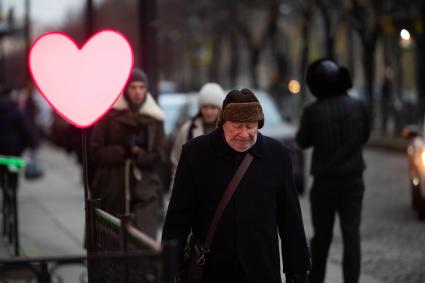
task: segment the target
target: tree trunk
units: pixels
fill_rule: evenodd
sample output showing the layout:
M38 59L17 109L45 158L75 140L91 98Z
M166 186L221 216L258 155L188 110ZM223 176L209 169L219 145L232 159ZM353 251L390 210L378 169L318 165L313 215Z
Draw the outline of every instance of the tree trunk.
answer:
M363 62L364 80L365 88L364 88L366 96L368 100L369 109L372 119L374 119L374 112L375 108L374 97L373 95L374 91L375 69L375 59L374 57L375 53L376 41L374 42L365 42L363 46L363 54L362 56Z
M212 61L209 67L209 71L210 79L215 82L216 82L220 81L219 74L221 53L222 49L221 47L222 45L222 38L221 36L217 34L214 39L213 44L212 50L213 54L212 55Z
M257 46L255 46L251 45L250 54L250 74L252 86L254 89L258 88L259 84L258 83L257 69L259 61L260 55L260 48Z
M331 14L329 13L329 9L324 3L320 2L317 4L319 5L319 9L321 13L324 25L325 37L326 58L333 59L335 58L334 49L334 36L332 33L332 23Z
M309 54L310 50L309 48L310 34L310 25L312 14L312 10L305 10L304 13L304 18L301 36L302 36L302 42L301 59L300 82L301 87L300 94L300 109L303 108L307 100L307 87L305 83L305 75L308 63Z
M416 120L418 120L422 123L424 123L423 118L424 120L425 106L425 81L422 76L425 72L425 56L424 52L425 48L425 37L424 33L417 33L416 44L416 75L417 90L418 100L418 116ZM423 0L420 7L422 23L425 23L425 4Z
M418 104L418 112L417 112L419 117L416 117L416 120L422 121L424 118L423 116L425 112L425 80L423 79L423 75L425 72L425 57L424 53L425 47L425 39L423 34L418 34L416 41L416 82L417 86Z
M239 51L238 53L239 47L237 33L233 32L230 37L230 46L231 54L230 58L231 58L229 69L229 82L232 87L232 88L237 85L238 68L239 64Z

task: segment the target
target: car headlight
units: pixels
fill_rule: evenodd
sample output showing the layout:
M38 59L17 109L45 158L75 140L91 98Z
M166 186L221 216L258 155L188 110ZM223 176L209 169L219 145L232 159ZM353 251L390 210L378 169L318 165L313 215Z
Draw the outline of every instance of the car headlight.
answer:
M422 163L421 162L422 166L424 166L425 168L425 151L422 151L421 154L421 161Z

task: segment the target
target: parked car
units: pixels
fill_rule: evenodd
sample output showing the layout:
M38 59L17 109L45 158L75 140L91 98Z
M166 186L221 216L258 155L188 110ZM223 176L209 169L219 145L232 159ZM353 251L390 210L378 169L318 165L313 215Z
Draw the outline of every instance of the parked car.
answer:
M409 185L411 197L411 203L412 207L417 213L420 219L425 220L425 141L424 136L420 134L419 127L412 125L404 128L403 131L403 136L407 138L408 142L407 151L408 161L409 181Z
M197 106L196 105L197 100L196 93L163 93L158 97L158 102L160 106L164 112L166 117L164 125L164 129L167 136L168 136L176 132L184 122L185 122L192 116L196 114L197 108L193 109L193 105Z
M264 127L259 131L263 134L274 138L280 141L290 149L291 155L293 161L294 179L299 193L304 193L304 160L302 151L298 147L295 142L296 129L282 118L274 101L265 91L254 91L262 106L265 114L265 122ZM183 94L181 93L168 93L159 95L159 104L164 111L166 116L165 125L165 131L167 135L167 150L171 150L173 140L180 126L191 117L197 114L198 109L196 93Z

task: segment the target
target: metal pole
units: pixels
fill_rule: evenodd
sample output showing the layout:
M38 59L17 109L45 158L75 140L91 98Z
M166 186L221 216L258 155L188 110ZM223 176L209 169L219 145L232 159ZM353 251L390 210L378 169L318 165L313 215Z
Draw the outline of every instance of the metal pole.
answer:
M87 129L83 127L82 132L82 148L83 170L84 195L85 203L85 218L86 222L85 229L85 240L87 252L88 256L93 253L95 243L93 243L93 220L94 203L90 199L89 193L88 170L88 159L87 155L88 145L87 139L88 139ZM85 30L85 37L87 41L93 32L93 0L86 0L86 7ZM95 271L92 270L93 264L90 260L87 260L87 274L89 282L90 282L94 275Z
M157 15L156 0L139 0L138 10L139 22L139 45L141 52L139 56L140 67L146 72L150 80L150 91L155 98L158 97L158 62L157 64L158 50L156 40L157 31L156 33L158 22Z
M14 176L10 175L10 180L12 180L12 184L10 185L9 189L11 189L12 195L13 222L14 246L15 256L19 256L20 254L19 232L18 214L17 193L18 175ZM10 173L13 174L15 173Z
M0 68L1 68L0 72L1 80L0 78L1 83L1 87L4 88L6 84L5 79L5 60L4 41L4 34L1 34L0 37L0 57L1 55L0 61ZM3 2L4 1L0 0L0 19L3 20Z
M94 27L93 23L94 23L93 3L93 0L86 0L86 11L85 26L85 30L86 40L92 35Z
M25 0L25 26L24 30L25 34L25 52L26 58L28 58L30 49L31 41L31 32L30 13L30 0ZM30 79L30 75L28 69L29 68L25 68L25 77L26 81L29 81Z
M87 252L87 257L91 254L93 250L92 245L92 222L90 206L89 199L88 169L87 146L87 129L83 128L82 131L82 147L83 169L83 177L84 189L85 211L85 223L86 221L85 230L85 240ZM93 275L91 268L92 265L89 259L87 262L87 273L89 282Z
M86 128L82 128L82 149L83 169L83 175L84 191L84 195L85 201L89 200L89 193L88 188L89 184L88 179L88 156L87 152L88 148L87 134L87 130Z

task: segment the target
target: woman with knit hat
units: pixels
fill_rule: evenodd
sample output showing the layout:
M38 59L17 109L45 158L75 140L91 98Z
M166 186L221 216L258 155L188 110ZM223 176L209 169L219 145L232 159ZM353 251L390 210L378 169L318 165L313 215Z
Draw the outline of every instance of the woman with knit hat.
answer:
M148 90L148 82L146 74L140 69L135 68L132 72L123 94L117 101L109 113L97 123L93 130L90 142L90 155L96 167L91 188L92 198L100 198L102 209L114 215L134 213L135 217L133 224L148 235L155 238L160 224L160 195L161 185L157 167L163 147L165 136L163 127L164 115Z
M173 179L180 155L182 145L188 141L196 137L210 132L215 129L224 97L224 91L220 85L216 83L209 82L209 83L204 84L199 93L198 98L198 104L199 110L198 114L184 124L181 127L177 135L172 149L170 158L172 163L172 181ZM171 182L171 188L173 183Z

